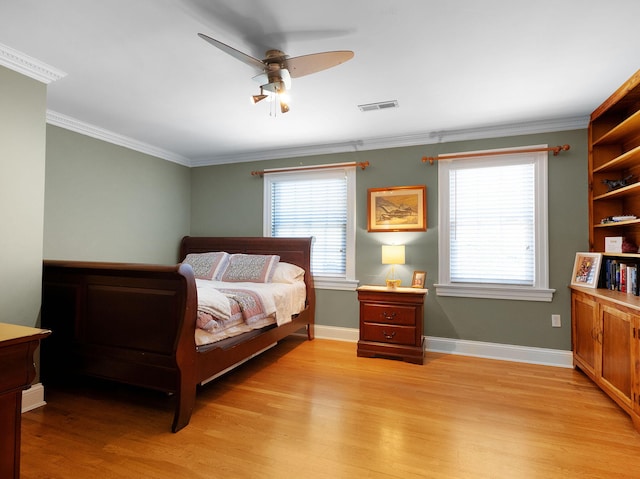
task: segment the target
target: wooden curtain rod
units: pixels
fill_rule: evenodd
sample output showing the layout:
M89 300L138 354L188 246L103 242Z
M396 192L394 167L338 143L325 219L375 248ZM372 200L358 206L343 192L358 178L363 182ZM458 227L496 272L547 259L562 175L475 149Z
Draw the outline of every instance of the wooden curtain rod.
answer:
M444 155L436 157L423 157L421 162L425 163L428 161L431 165L435 161L442 160L466 158L490 156L519 153L527 153L547 151L552 151L554 156L556 156L562 151L566 151L570 149L570 145L566 144L565 145L545 148L518 149L502 150L491 152L480 152L476 153Z
M294 167L278 169L274 169L258 171L252 171L251 174L253 176L258 176L262 177L266 174L285 172L324 169L353 166L357 166L364 170L369 166L368 160L363 162L343 163L332 165L321 165L302 167Z

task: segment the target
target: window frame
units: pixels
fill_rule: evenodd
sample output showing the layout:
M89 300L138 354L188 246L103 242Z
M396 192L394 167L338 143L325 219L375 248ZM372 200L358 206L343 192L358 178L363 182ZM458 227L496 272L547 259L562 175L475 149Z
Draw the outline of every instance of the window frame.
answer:
M278 181L295 181L299 179L307 181L311 179L325 177L329 174L340 172L344 174L347 182L347 221L346 230L345 275L330 276L313 274L316 289L346 290L355 291L359 282L355 279L356 245L356 166L352 164L334 164L317 166L311 169L307 167L289 168L285 171L280 169L276 172L270 173L268 169L264 171L263 233L264 237L271 237L272 205L271 201L272 184Z
M480 153L483 157L442 159L438 163L438 183L439 211L438 228L439 244L438 248L439 264L438 283L434 285L438 296L447 296L552 302L554 290L549 288L548 200L548 152L516 151L548 147L545 145L534 145L515 149L509 148L514 153L503 153L506 149L497 149L469 152L465 153L476 155ZM450 171L454 169L462 169L467 165L474 168L502 165L520 164L531 161L534 165L534 236L535 244L534 267L534 285L514 285L494 283L456 283L451 281L450 264L450 191L449 187Z

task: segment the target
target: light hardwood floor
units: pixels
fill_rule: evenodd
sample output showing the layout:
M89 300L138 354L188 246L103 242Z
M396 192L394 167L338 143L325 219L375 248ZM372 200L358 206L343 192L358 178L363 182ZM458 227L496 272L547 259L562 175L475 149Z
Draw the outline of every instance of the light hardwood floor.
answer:
M423 366L382 359L356 358L355 344L323 340L308 342L294 337L201 389L190 425L176 434L169 432L172 418L171 398L158 393L96 382L65 391L47 388L47 406L22 415L22 479L45 478L103 479L118 478L320 478L400 478L512 478L640 478L640 436L627 416L580 372L566 369L429 353Z

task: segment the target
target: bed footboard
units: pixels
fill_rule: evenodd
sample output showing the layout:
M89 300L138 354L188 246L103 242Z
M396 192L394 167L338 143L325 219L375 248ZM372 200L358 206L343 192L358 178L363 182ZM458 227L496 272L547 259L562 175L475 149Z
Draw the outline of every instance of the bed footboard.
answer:
M173 393L177 400L173 426L174 432L188 423L195 402L197 367L195 340L197 305L195 282L192 269L187 265L162 266L134 264L61 261L44 261L43 277L42 326L52 330L51 341L42 348L42 383L64 382L79 374L97 377Z

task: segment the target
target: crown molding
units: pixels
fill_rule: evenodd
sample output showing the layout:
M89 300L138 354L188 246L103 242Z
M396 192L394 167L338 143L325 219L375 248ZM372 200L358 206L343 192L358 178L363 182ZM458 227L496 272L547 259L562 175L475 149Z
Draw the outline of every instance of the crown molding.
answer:
M288 158L372 150L424 145L431 144L484 139L584 129L588 127L589 115L540 121L516 123L455 130L446 130L427 132L401 136L391 137L370 138L356 141L321 145L314 145L291 148L260 151L241 152L234 154L211 157L192 159L191 166L211 166L224 164Z
M300 147L296 147L254 151L242 152L212 157L197 158L191 160L191 166L209 166L225 164L278 159L297 157L332 154L357 151L362 149L363 141L350 141L348 142L336 143L321 145L309 145Z
M56 126L123 147L185 166L191 166L190 160L183 156L154 146L110 131L78 120L51 110L47 110L46 119L48 124Z
M189 167L212 166L226 164L331 154L424 145L431 144L484 139L584 129L588 127L589 115L540 121L526 122L466 129L434 131L394 137L374 138L329 144L244 152L217 156L191 159L175 153L132 139L47 109L47 123L172 162Z
M535 134L574 130L579 129L587 129L589 121L589 115L569 117L526 122L505 124L474 128L451 130L434 131L429 133L429 139L428 144L493 138Z
M43 83L47 84L65 77L66 73L47 64L3 44L0 44L0 64L10 69Z

